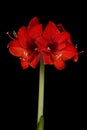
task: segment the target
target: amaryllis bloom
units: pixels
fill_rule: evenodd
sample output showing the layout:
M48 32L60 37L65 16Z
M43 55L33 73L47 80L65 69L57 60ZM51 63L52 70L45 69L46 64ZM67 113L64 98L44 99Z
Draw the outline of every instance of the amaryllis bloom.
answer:
M65 61L72 59L76 62L78 59L78 53L76 49L71 41L71 38L69 33L63 28L62 24L59 24L57 25L50 21L47 25L43 31L42 28L42 24L39 24L39 19L36 17L35 17L31 19L28 26L23 26L19 29L15 38L16 39L12 39L8 46L10 53L14 55L15 56L19 57L21 64L23 68L24 69L29 67L30 66L34 68L35 68L38 63L40 59L40 53L41 53L43 58L44 64L54 65L57 69L62 70L64 67L65 69Z
M33 17L26 28L26 26L22 26L18 31L17 33L17 37L16 38L11 40L11 41L8 45L8 46L10 53L14 55L15 56L19 57L23 70L24 69L30 66L32 66L34 69L39 61L40 57L40 48L41 44L40 46L39 42L37 42L39 37L41 36L42 32L42 24L39 24L39 19L35 17L34 18Z
M42 53L43 53L43 57L45 65L46 64L53 64L57 69L62 70L64 67L65 69L65 61L72 59L75 63L78 59L78 53L76 49L71 41L71 38L69 33L63 28L62 24L58 24L57 26L52 22L50 21L47 25L44 31L43 32L44 45L44 49Z

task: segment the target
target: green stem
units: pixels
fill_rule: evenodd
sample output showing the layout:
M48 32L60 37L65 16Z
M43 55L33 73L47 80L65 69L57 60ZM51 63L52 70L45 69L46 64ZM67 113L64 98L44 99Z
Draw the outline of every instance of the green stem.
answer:
M38 102L38 110L37 123L39 123L40 119L43 115L44 107L44 69L45 69L42 57L42 55L40 55L40 67L39 80L39 89Z

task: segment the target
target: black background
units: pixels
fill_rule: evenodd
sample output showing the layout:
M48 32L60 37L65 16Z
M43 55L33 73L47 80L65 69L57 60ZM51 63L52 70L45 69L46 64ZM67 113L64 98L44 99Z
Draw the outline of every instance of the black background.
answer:
M66 128L68 129L85 127L86 122L87 112L86 101L87 97L86 93L87 81L86 74L87 76L87 50L86 46L87 42L86 37L86 12L85 3L83 4L79 2L77 4L72 2L68 3L64 2L54 2L36 1L27 1L29 2L22 1L18 2L14 1L10 2L1 2L0 7L0 65L0 109L1 107L0 114L1 122L3 129L7 128L12 129L27 129L36 130L37 109L38 103L37 104L38 99L39 71L39 63L36 69L29 68L25 70L22 70L20 63L18 58L10 54L7 48L7 45L11 39L5 34L8 30L11 34L13 30L17 31L22 25L27 25L31 18L37 16L42 24L45 25L47 24L49 20L54 22L57 24L61 22L63 24L67 31L69 31L74 45L78 43L78 52L84 50L84 53L79 55L79 59L77 63L74 63L71 61L66 62L66 67L64 70L60 71L52 66L45 65L45 91L44 108L45 126L46 130L54 129L52 130L58 129L60 130Z

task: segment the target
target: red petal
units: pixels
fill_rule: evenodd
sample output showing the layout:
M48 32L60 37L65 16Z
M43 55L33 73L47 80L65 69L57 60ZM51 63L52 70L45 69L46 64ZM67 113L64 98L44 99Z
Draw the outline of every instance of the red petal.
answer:
M75 60L79 58L77 58L78 56L78 52L77 54L76 48L73 47L75 46L68 46L68 47L64 49L60 52L62 52L62 59L64 60L68 60L73 58L76 57Z
M27 46L28 37L27 32L27 28L24 26L20 28L18 32L18 37L19 43L21 47L26 48Z
M21 65L23 69L25 69L29 67L29 62L27 60L21 59L20 58Z
M68 32L62 32L58 38L57 39L60 46L62 42L66 42L67 40L70 41L70 37L70 36ZM71 43L72 42L70 42L70 43Z
M28 28L29 30L36 25L39 24L39 19L36 17L35 17L31 19L29 23Z
M19 40L12 40L7 46L7 48L12 47L20 47L20 45L18 41Z
M60 45L58 41L58 51L64 49L66 46L66 42L61 42Z
M40 55L38 53L38 56L37 54L31 62L30 65L32 68L36 68L37 65L40 59Z
M49 22L46 27L44 31L43 30L43 34L44 38L46 38L50 43L52 40L55 41L55 38L58 36L59 32L56 26L53 22Z
M66 47L67 42L69 43L67 44L72 44L70 38L71 40L70 34L66 31L62 25L63 24L58 24L58 28L60 32L60 34L57 38L58 43L59 47L59 49L64 49L62 48Z
M28 33L28 37L31 39L35 39L40 36L41 36L42 32L42 24L38 24L40 25L37 25L33 27L31 27L33 28L29 30Z
M47 46L48 42L41 36L39 37L35 40L36 45L37 45L39 50L42 51L47 51Z
M64 62L60 57L59 59L54 61L54 66L59 70L61 70L65 68L65 63Z
M21 57L26 57L27 59L28 53L25 49L21 48L21 47L18 41L16 40L12 40L8 45L10 53L14 55L14 56Z
M43 60L44 60L44 64L50 64L48 65L53 64L52 55L51 57L50 53L44 52L42 52Z
M27 59L28 57L28 52L25 50L19 47L10 47L9 50L12 55L19 57L23 57Z

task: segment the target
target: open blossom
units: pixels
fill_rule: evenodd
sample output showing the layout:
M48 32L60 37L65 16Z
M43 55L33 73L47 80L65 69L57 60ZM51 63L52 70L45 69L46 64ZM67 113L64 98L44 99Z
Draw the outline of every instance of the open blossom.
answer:
M39 61L40 57L40 43L39 45L37 41L38 39L41 35L42 31L42 24L39 24L39 19L35 17L28 23L30 24L26 27L27 26L22 26L18 31L17 36L18 37L12 40L11 41L8 45L9 50L11 54L20 58L20 61L23 69L28 68L26 67L32 66L34 69Z
M57 27L53 22L49 22L44 31L43 32L43 37L45 40L45 49L43 50L46 50L42 53L44 53L43 57L44 59L44 63L47 64L53 64L57 69L62 70L64 67L65 69L65 61L68 60L73 59L75 63L78 59L78 53L76 49L72 43L71 40L70 34L63 28L62 24L58 24Z
M36 67L40 59L40 53L41 53L43 58L44 64L54 65L57 69L61 70L65 68L65 61L72 59L75 63L78 59L78 53L71 40L70 34L63 28L62 24L58 24L56 27L56 24L50 21L47 25L43 31L42 28L42 24L39 24L39 20L37 17L33 17L26 28L26 26L21 27L18 31L17 36L15 39L11 40L11 41L8 45L9 50L11 54L20 58L21 66L22 64L23 69L27 68L30 66L34 68Z

